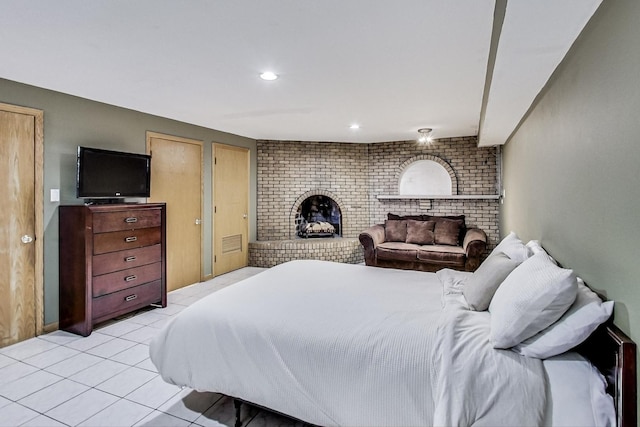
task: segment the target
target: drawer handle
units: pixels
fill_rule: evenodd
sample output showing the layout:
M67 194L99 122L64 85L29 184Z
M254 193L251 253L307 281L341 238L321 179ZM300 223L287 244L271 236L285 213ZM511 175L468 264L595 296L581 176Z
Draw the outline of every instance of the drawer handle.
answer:
M125 242L127 242L128 243L137 241L137 237L135 236L125 237Z
M137 276L135 275L129 275L131 276L127 276L123 279L127 282L130 282L136 280L137 278Z
M138 258L135 256L129 256L124 259L125 262L131 262L136 260Z
M126 297L125 296L125 301L128 302L135 300L137 298L137 294L132 294L134 295L130 295Z
M128 223L137 223L138 219L137 217L127 217L126 219L125 217L125 222Z

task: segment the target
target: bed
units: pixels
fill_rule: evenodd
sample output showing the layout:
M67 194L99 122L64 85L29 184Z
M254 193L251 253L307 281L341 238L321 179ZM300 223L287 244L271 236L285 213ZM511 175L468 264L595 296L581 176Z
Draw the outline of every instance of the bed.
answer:
M150 358L166 382L203 391L213 391L317 425L590 425L635 425L635 344L610 323L602 324L580 347L546 359L526 357L510 349L496 349L491 341L492 313L470 310L462 291L470 273L445 270L435 273L386 269L321 261L306 260L284 263L204 298L177 315L150 343Z

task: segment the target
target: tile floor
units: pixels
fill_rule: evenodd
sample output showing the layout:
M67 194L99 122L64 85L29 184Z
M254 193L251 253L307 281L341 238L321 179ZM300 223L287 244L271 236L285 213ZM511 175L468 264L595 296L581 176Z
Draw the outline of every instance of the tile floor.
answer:
M90 336L85 338L62 331L57 331L0 349L0 426L154 426L234 426L235 414L232 399L215 393L199 392L165 383L159 376L148 355L148 344L153 335L174 315L202 297L265 269L248 267L169 293L167 308L144 310L98 326ZM243 426L254 427L302 425L302 423L262 410L243 405Z

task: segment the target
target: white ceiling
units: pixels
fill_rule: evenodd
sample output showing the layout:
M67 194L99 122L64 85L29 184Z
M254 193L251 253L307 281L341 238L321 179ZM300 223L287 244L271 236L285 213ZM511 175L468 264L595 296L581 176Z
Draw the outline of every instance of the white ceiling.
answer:
M480 126L480 145L503 144L602 0L508 0L497 0L504 17L494 63L489 64L495 5L494 0L135 0L32 0L28 1L0 0L0 77L256 139L350 142L372 142L415 139L417 128L432 127L436 138L477 135ZM257 76L267 69L280 75L277 81L265 82ZM486 84L487 69L494 71L490 85ZM362 126L357 131L349 128L353 122Z

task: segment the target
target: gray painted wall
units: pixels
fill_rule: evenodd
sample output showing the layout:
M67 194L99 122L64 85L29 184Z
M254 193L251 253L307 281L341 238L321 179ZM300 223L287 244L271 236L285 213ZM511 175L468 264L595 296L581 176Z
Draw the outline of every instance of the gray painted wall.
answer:
M504 184L506 196L501 215L501 234L515 230L523 240L539 239L544 247L565 266L572 268L591 286L615 301L615 322L636 341L640 343L640 177L640 2L629 0L605 0L539 97L538 101L504 148Z
M78 145L141 153L146 152L146 130L204 141L204 213L203 224L204 248L202 264L204 276L212 273L212 227L211 166L212 142L222 143L249 148L251 161L250 218L249 240L255 240L256 194L256 140L109 105L6 80L0 79L0 102L44 110L44 288L45 324L58 322L58 205L63 204L79 204L83 201L75 198L75 172L76 150ZM61 193L61 203L49 202L51 188L59 188Z

